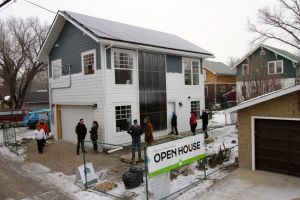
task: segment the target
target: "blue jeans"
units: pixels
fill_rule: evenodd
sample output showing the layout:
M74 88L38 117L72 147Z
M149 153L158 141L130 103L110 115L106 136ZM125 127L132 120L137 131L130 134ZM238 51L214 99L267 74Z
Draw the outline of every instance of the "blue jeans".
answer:
M137 147L138 150L138 158L141 159L142 159L141 154L141 142L140 138L132 138L132 147L131 145L132 159L136 158L135 157L135 151Z

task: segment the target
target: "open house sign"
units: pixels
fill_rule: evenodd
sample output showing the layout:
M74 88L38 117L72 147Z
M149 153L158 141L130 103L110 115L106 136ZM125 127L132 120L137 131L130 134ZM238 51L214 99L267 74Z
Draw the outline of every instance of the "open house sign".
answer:
M149 177L153 177L158 175L188 164L205 157L204 138L203 134L199 134L194 136L190 136L185 138L169 142L153 146L147 148L148 166L148 171Z

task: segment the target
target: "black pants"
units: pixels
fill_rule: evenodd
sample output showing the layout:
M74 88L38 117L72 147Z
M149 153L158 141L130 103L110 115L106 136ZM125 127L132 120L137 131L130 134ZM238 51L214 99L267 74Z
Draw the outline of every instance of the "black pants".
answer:
M207 128L208 124L203 123L202 129L205 135L205 138L208 138Z
M175 130L175 134L178 135L178 132L177 125L172 125L172 133L174 133L173 130L174 132L174 128Z
M94 151L97 151L98 150L97 141L98 140L92 140L93 146Z
M78 140L77 145L77 154L79 154L79 153L80 145L83 153L84 151L84 140Z
M191 130L194 136L196 134L195 131L196 131L197 123L196 124L192 124L191 126Z
M40 153L44 153L43 152L44 141L43 143L44 139L42 139L38 140L40 139L35 140L37 141L38 152Z

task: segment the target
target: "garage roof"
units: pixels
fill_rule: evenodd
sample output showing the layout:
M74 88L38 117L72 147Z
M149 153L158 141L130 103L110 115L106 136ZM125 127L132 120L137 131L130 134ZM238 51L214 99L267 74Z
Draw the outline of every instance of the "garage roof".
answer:
M270 100L284 95L298 91L300 91L300 85L296 85L288 88L286 88L269 93L259 96L249 100L243 102L231 108L224 110L225 113L228 113L237 111L254 105Z

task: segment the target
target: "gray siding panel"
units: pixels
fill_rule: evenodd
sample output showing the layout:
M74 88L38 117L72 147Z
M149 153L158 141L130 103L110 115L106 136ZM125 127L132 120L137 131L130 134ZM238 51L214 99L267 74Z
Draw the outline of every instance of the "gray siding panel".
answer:
M180 56L170 55L166 55L167 68L167 72L176 73L182 73L182 57Z
M49 55L50 64L49 69L49 74L52 78L51 60L62 59L63 76L68 73L67 69L67 65L70 64L71 66L71 74L78 73L82 73L81 58L81 53L87 51L91 50L96 49L96 64L97 64L96 68L99 69L101 68L100 55L100 45L92 39L70 23L66 22L56 42L58 45L58 47L53 47Z

